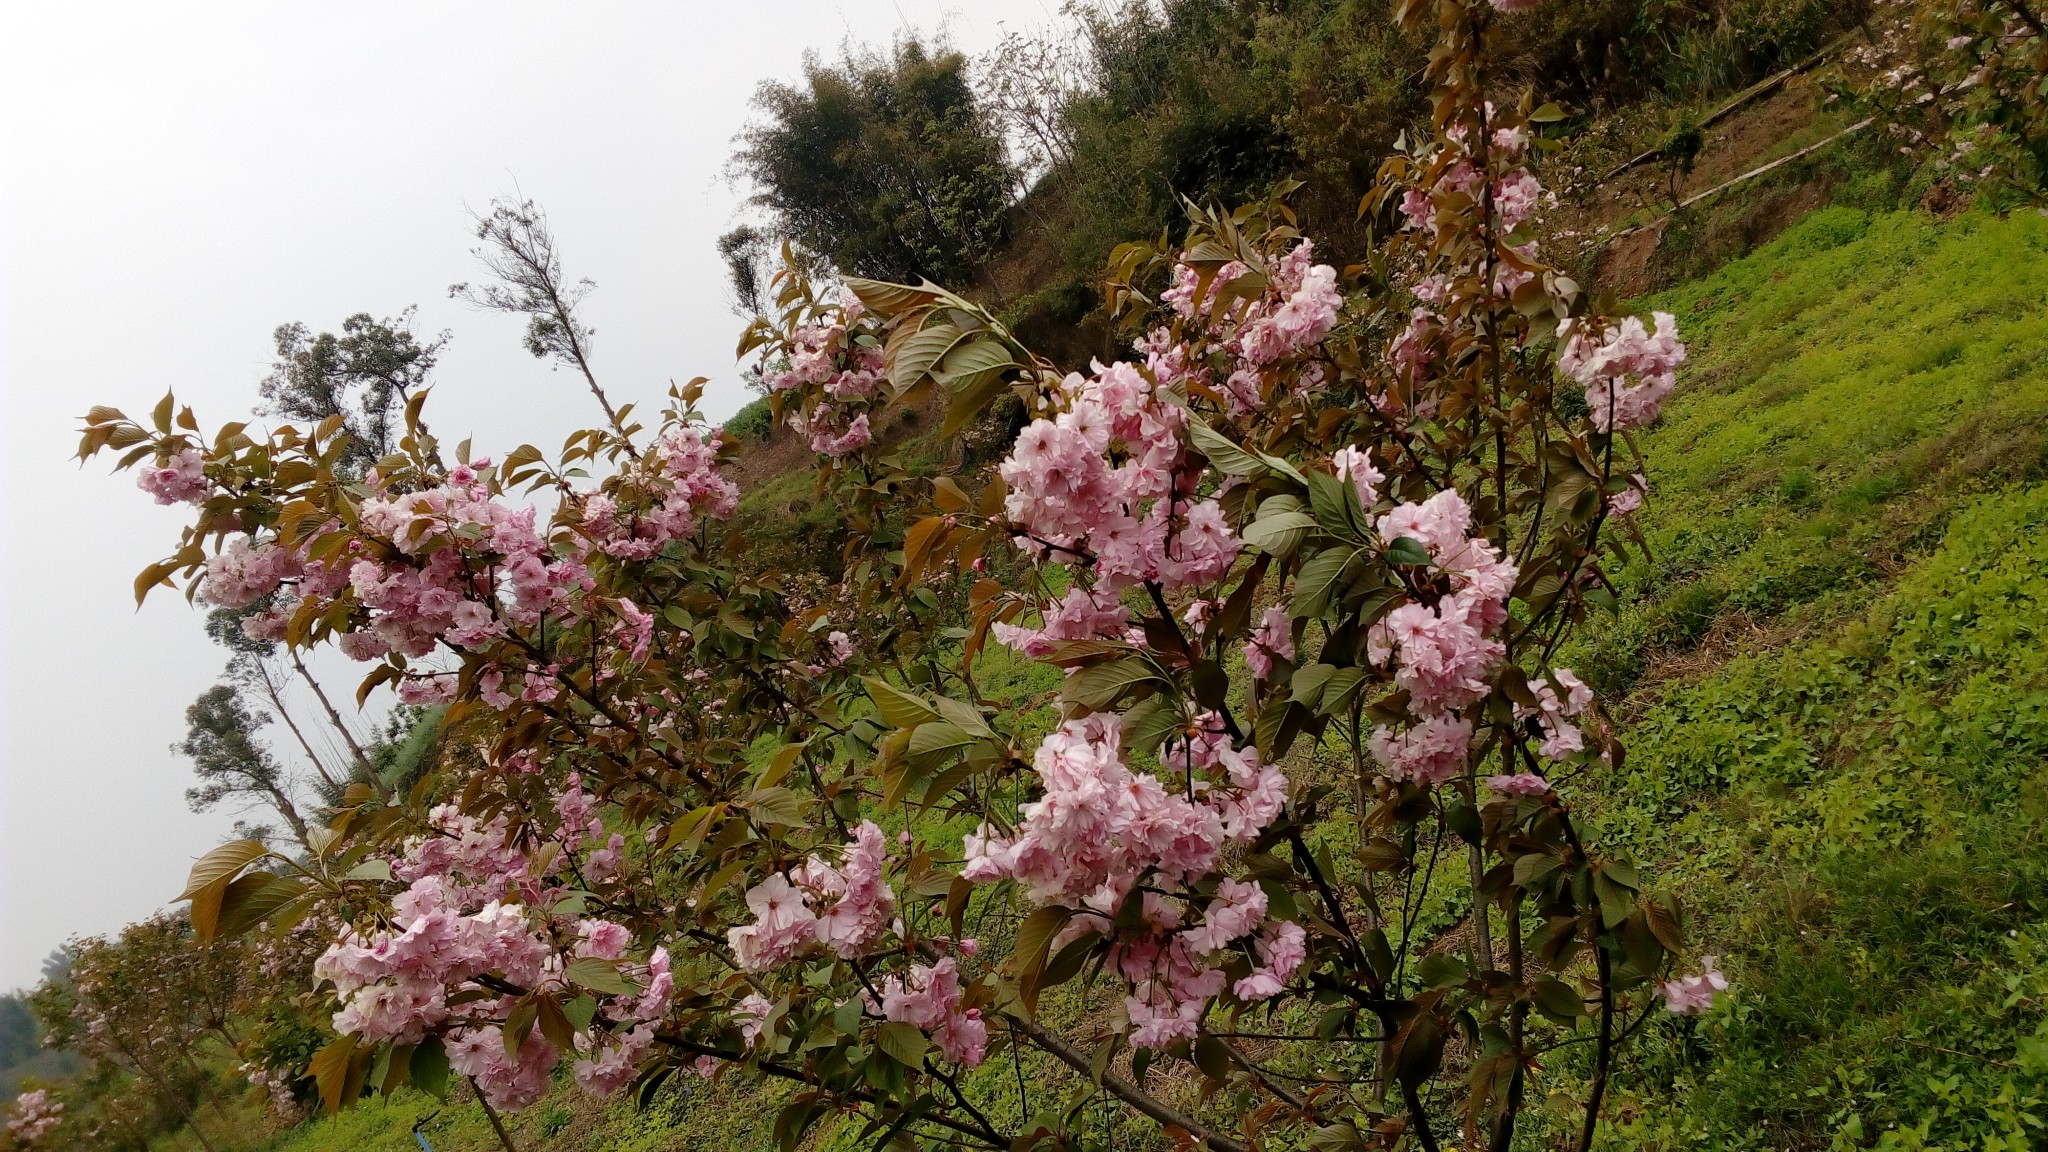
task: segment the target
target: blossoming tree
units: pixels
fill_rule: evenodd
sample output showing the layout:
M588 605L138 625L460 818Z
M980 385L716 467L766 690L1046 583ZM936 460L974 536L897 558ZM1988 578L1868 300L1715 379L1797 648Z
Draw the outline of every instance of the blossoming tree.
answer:
M524 445L495 461L440 445L411 397L399 450L354 473L340 425L213 432L167 397L146 424L94 409L81 453L122 450L155 496L194 507L180 548L137 580L252 612L251 633L297 648L331 644L370 668L361 688L439 704L470 756L397 795L358 783L296 861L238 841L200 860L185 894L201 934L332 918L336 936L314 971L334 998L336 1039L311 1062L327 1105L461 1074L499 1109L531 1105L564 1062L586 1090L653 1092L678 1071L795 1083L776 1125L786 1147L828 1115L864 1116L871 1137L999 1149L1076 1142L1078 1107L976 1071L1000 1051L1058 1061L1118 1107L1218 1152L1308 1141L1321 1149L1512 1145L1529 1126L1548 1051L1589 1043L1569 1144L1591 1147L1618 1046L1657 1011L1703 1012L1725 982L1710 962L1689 977L1679 905L1594 843L1569 804L1575 781L1622 754L1590 689L1554 658L1579 621L1614 600L1602 563L1640 545L1628 520L1646 494L1631 434L1655 418L1685 355L1669 316L1616 316L1540 257L1538 165L1555 112L1490 91L1485 49L1524 3L1404 4L1399 19L1441 37L1430 66L1435 136L1389 159L1364 211L1390 236L1363 266L1325 264L1281 202L1202 213L1178 246L1126 245L1112 258L1112 304L1134 332L1131 358L1062 375L981 308L938 287L780 278L775 316L747 333L781 415L808 441L849 528L844 581L828 602L801 606L726 525L738 493L721 469L737 446L701 424L688 385L651 428L600 390L547 251L513 293L605 402L606 426L572 433L555 459ZM875 441L881 411L937 395L951 436L1014 396L1027 421L993 474L916 476ZM975 676L997 647L1060 670L1055 718L981 690ZM1351 1044L1376 1054L1364 1082L1278 1067L1274 1046ZM1083 977L1115 990L1107 1013L1077 1021L1041 1011L1046 991ZM1152 1071L1176 1061L1201 1079L1198 1100ZM1458 932L1425 921L1424 906L1461 909Z

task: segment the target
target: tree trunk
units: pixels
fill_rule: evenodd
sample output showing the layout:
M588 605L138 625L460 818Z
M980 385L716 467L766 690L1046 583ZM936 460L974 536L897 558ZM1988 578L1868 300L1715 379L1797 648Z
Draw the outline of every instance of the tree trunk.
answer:
M503 1126L499 1117L477 1085L474 1077L470 1077L469 1082L486 1117L506 1152L519 1152Z
M321 686L306 667L297 652L293 650L291 657L294 667L310 686L329 717L332 724L350 749L360 767L365 770L370 769L370 762L365 752L330 701Z

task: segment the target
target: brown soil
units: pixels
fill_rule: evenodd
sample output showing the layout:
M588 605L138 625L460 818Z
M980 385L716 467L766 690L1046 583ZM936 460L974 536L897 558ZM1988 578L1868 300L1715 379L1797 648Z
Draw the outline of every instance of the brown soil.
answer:
M1653 159L1566 203L1552 220L1562 235L1583 237L1582 264L1587 265L1594 285L1625 298L1655 290L1671 279L1667 252L1660 255L1673 202L1673 190L1668 167ZM1819 113L1817 93L1796 78L1784 88L1731 115L1709 129L1691 173L1677 183L1678 199L1698 194L1766 163L1788 138L1810 133ZM1825 185L1817 183L1790 196L1780 193L1764 197L1740 218L1731 234L1704 237L1711 250L1747 248L1770 238L1827 196ZM1631 216L1650 216L1654 222L1614 237L1616 225ZM1696 205L1692 212L1708 214L1718 199ZM1726 195L1745 195L1738 187Z

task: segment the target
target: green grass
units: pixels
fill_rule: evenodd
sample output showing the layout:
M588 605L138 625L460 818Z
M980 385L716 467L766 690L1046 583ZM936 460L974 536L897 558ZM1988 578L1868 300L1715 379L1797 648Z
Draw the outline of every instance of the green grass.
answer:
M1625 573L1632 605L1573 654L1610 690L1635 690L1623 707L1628 759L1585 787L1601 836L1640 860L1657 862L1693 908L1694 931L1734 975L1736 994L1704 1021L1659 1020L1621 1074L1621 1096L1603 1147L1637 1149L2013 1149L2041 1146L2048 1107L2048 667L2048 485L2039 484L2048 429L2048 219L1971 215L1941 226L1916 216L1827 209L1750 257L1653 302L1676 313L1695 353L1679 398L1644 444L1651 460L1650 554Z

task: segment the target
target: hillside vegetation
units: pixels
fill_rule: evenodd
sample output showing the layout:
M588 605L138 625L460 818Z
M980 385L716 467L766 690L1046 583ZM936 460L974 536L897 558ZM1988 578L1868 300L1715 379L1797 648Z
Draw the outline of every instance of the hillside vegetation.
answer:
M1594 1087L1592 1037L1534 1048L1529 1119L1501 1147L1537 1152L1577 1133L1576 1100L1606 1097L1589 1145L1612 1152L1685 1149L2007 1151L2048 1146L2048 216L1895 144L1804 73L1864 15L1803 0L1702 5L1698 12L1558 0L1532 18L1503 65L1535 101L1558 97L1549 256L1627 310L1671 312L1690 351L1676 392L1652 426L1635 431L1648 503L1630 516L1613 609L1578 630L1556 661L1590 683L1627 754L1604 763L1591 750L1548 777L1569 797L1600 869L1640 867L1683 904L1688 949L1717 959L1733 988L1701 1016L1651 1009L1620 1019L1631 1038L1611 1083ZM1023 81L913 39L767 86L737 163L762 186L775 229L738 228L721 242L740 302L766 312L771 248L793 242L796 261L907 281L928 273L961 287L1056 363L1079 366L1117 346L1103 306L1102 253L1121 241L1177 234L1194 200L1229 204L1290 187L1303 229L1339 265L1373 252L1380 220L1355 208L1379 158L1422 119L1423 44L1377 0L1119 3L1084 13L1073 46L1011 39ZM341 1114L283 1121L317 1107L332 1004L315 980L262 949L236 954L239 971L273 973L292 993L223 997L195 1022L149 1001L146 972L128 997L133 1019L170 1021L150 1062L91 1054L91 1014L54 978L33 998L48 1030L88 1055L73 1119L99 1146L163 1152L857 1152L891 1143L861 1118L824 1120L798 1138L780 1130L803 1085L736 1074L668 1079L598 1100L558 1067L538 1104L489 1113L459 1076L439 1098L402 1086L423 1064L409 1043L340 1078ZM904 570L890 602L955 656L971 609L961 581L949 594L916 584L914 532L880 500L858 506L813 469L838 452L778 426L765 396L727 424L746 445L731 469L737 505L726 550L776 569L773 595L817 644L878 560ZM1082 1151L1166 1150L1173 1142L1111 1099L1100 1074L1123 1068L1171 1112L1229 1131L1254 1105L1193 1046L1154 1067L1103 1048L1095 1078L1034 1048L1001 1047L946 1082L960 1105L1002 1132L1058 1131ZM874 494L959 476L971 489L1010 450L1025 409L1002 392L972 420L940 430L940 405L875 401L872 451L838 478ZM1344 1085L1361 1100L1398 1056L1310 996L1228 1019L1253 1077ZM475 715L406 709L309 814L473 772L484 753ZM1302 790L1296 803L1325 806L1295 850L1365 895L1379 866L1367 861L1369 817L1340 786L1329 801L1299 798L1329 780L1334 735L1300 741L1276 755ZM967 688L1013 721L1015 748L1034 745L1059 722L1066 681L1054 666L991 644ZM1485 924L1464 878L1429 870L1401 892L1420 944L1400 981L1472 962L1472 923ZM869 816L946 867L975 823L959 806L912 816L879 751L872 800L859 789L832 808ZM1075 965L1034 1009L1048 1027L1097 1041L1123 1022L1121 993ZM267 717L237 712L236 754L210 770L221 795L259 794L279 768L254 734ZM404 351L418 371L373 408L385 449L407 387L423 388L437 348L388 320L370 351ZM1004 957L1022 917L992 897L969 893L951 930ZM795 736L746 735L719 750L736 779L789 773ZM225 609L209 625L234 654L235 692L271 686L259 643ZM976 545L974 596L1019 589L1045 571ZM717 624L634 592L664 628L725 629L746 588L720 588ZM1796 64L1784 87L1703 131L1698 118L1744 85ZM1230 709L1260 711L1244 654L1217 649ZM71 1055L11 1042L8 1077L64 1072ZM1689 208L1687 195L1801 151L1796 161ZM898 654L874 668L914 689L940 674ZM495 215L553 243L531 205ZM315 849L289 799L271 787L300 848ZM1667 151L1611 178L1603 170L1652 143ZM565 311L562 362L583 364ZM167 941L199 920L152 922ZM1451 1081L1464 1078L1471 1048L1453 1052ZM1054 126L1016 157L1020 131Z
M2048 793L2041 768L2048 741L2048 487L2048 218L1970 214L1942 223L1915 212L1818 211L1755 253L1646 302L1684 316L1694 348L1681 393L1648 439L1652 500L1641 515L1651 554L1628 569L1629 605L1574 656L1605 691L1627 692L1624 764L1592 781L1602 833L1626 842L1638 859L1678 861L1674 878L1739 992L1704 1020L1660 1019L1623 1075L1624 1100L1603 1147L1621 1149L1764 1148L2018 1149L2038 1145L2048 1087ZM771 1152L772 1101L722 1083L687 1084L644 1111L583 1101L571 1086L507 1124L521 1147L634 1150L696 1147ZM263 1147L295 1152L412 1148L416 1120L439 1150L496 1147L480 1109L409 1096L310 1123ZM1760 904L1729 898L1742 890L1768 893Z

